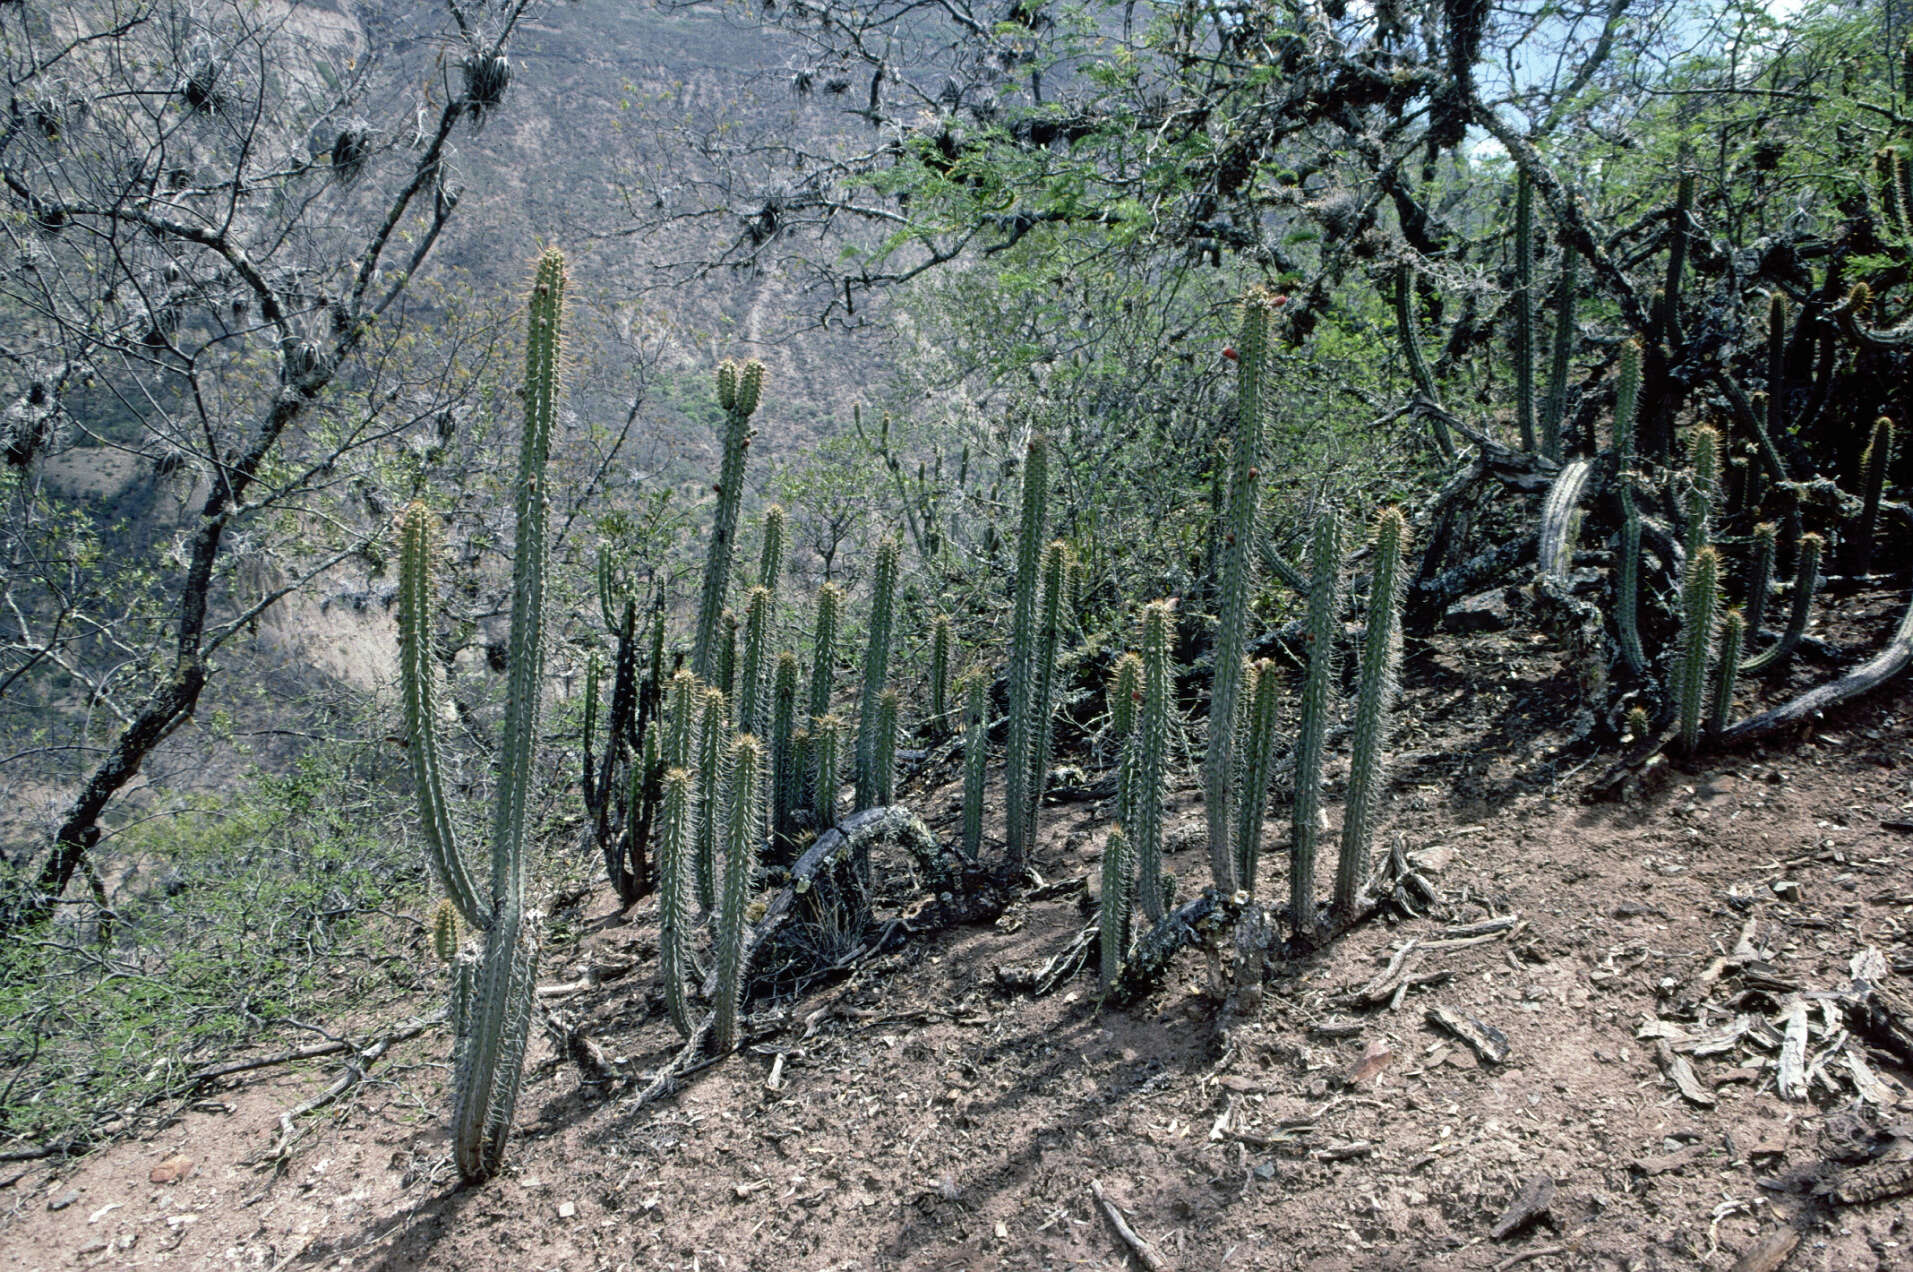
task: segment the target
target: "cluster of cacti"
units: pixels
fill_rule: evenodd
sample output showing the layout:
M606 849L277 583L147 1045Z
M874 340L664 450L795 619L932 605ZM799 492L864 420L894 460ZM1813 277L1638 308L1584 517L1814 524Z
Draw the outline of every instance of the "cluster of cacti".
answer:
M498 751L488 890L481 896L456 840L442 786L436 734L435 667L430 652L434 593L431 566L431 512L415 503L404 518L401 552L401 679L408 744L431 863L466 926L484 934L484 950L457 993L453 1146L459 1172L469 1181L484 1180L501 1168L519 1089L531 1012L539 923L525 903L528 863L525 823L531 795L532 758L542 686L546 502L543 480L560 387L561 329L566 279L563 255L550 249L539 260L529 303L524 390L525 416L514 495L516 518L506 711Z

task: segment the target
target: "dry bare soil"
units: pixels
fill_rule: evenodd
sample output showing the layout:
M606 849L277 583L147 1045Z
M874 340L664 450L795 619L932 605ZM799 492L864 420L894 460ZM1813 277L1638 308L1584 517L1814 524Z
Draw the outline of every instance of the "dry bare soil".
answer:
M589 1032L623 1082L595 1085L542 1034L537 1038L506 1176L462 1190L448 1164L443 1027L396 1045L349 1097L301 1120L279 1156L280 1113L332 1084L338 1067L269 1068L208 1093L156 1139L118 1144L70 1163L0 1167L0 1267L41 1268L855 1269L1090 1268L1883 1270L1913 1268L1910 1075L1847 1011L1856 975L1905 996L1913 886L1904 866L1913 843L1912 705L1904 685L1767 751L1656 766L1609 799L1587 798L1606 759L1552 755L1573 677L1547 642L1511 633L1441 638L1411 654L1389 826L1443 897L1433 914L1377 918L1322 951L1281 961L1254 1016L1220 1034L1204 954L1184 952L1157 993L1124 1009L1100 1005L1088 971L1039 996L1015 987L1082 929L1109 810L1090 800L1051 806L1038 868L1046 881L991 924L916 933L796 992L760 995L749 1048L692 1075L681 1093L634 1109L631 1095L679 1049L654 987L655 921L649 904L619 916L597 890L573 908L545 969L550 1009ZM1887 592L1846 604L1848 623L1825 634L1853 652L1875 645L1904 602ZM1201 879L1200 806L1188 785L1177 791L1174 871ZM951 773L926 772L908 798L953 832ZM1438 1010L1479 1036L1494 1062L1433 1020ZM1122 1234L1091 1188L1099 1185L1146 1254ZM1745 691L1743 710L1786 692L1776 684ZM404 1013L357 1028L369 1040ZM1279 860L1264 893L1286 894Z

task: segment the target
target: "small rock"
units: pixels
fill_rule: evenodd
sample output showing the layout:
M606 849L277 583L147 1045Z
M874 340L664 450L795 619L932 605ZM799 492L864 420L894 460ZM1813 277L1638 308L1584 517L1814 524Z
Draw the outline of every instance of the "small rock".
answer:
M1463 600L1450 607L1441 620L1442 630L1454 634L1471 634L1505 631L1513 624L1506 596L1498 590Z
M576 1213L576 1207L574 1203L570 1201L566 1201L559 1204L557 1211L558 1217L562 1219L569 1219L575 1217Z
M48 1210L56 1212L63 1210L74 1204L80 1199L79 1191L69 1191L48 1200L47 1206Z
M193 1171L194 1161L190 1156L176 1155L163 1160L153 1167L149 1173L149 1181L156 1184L174 1184L187 1177Z
M1795 880L1777 880L1771 886L1772 891L1779 899L1796 903L1800 902L1802 898L1802 891L1799 882Z

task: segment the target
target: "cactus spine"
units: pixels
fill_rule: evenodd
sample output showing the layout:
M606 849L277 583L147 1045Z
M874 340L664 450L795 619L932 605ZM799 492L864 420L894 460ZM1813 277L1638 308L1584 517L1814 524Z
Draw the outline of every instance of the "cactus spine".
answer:
M1171 609L1168 602L1158 601L1145 606L1142 618L1142 701L1137 723L1137 758L1134 770L1135 825L1130 830L1135 857L1136 896L1146 916L1154 922L1164 914L1162 887L1163 791L1168 745L1170 698L1172 690L1169 656Z
M1020 870L1032 845L1025 817L1030 803L1033 714L1030 709L1036 682L1038 588L1042 544L1047 528L1047 443L1040 434L1030 437L1024 465L1016 576L1012 613L1009 679L1009 708L1006 750L1006 828L1008 865Z
M953 624L949 615L941 614L933 621L930 684L931 733L940 738L949 732L949 684L951 657L953 642Z
M854 801L858 810L876 806L881 780L878 773L881 699L887 678L901 548L894 538L887 538L879 545L873 584L873 592L858 729ZM890 745L894 756L894 727Z
M722 690L709 688L703 694L696 761L697 795L699 814L696 841L695 884L697 902L701 910L708 911L715 905L717 885L715 862L722 818L721 801L729 721L728 704Z
M704 573L692 655L692 670L702 681L719 683L728 678L715 675L722 633L720 628L731 565L747 455L752 433L749 422L759 402L764 371L763 364L754 360L740 365L727 359L717 370L718 400L726 415L722 438L723 453L716 491L718 499Z
M897 743L901 702L899 693L894 689L885 689L879 697L874 744L872 752L873 805L886 806L895 801L895 782Z
M1246 686L1250 706L1245 718L1235 844L1237 877L1240 888L1254 895L1263 829L1263 816L1274 766L1279 706L1277 678L1274 663L1266 659L1251 665Z
M432 863L468 925L485 933L483 956L469 974L462 965L454 1009L461 1021L455 1059L453 1139L457 1169L469 1183L485 1180L501 1169L522 1076L537 956L537 916L525 908L527 861L525 834L542 675L546 502L543 479L559 392L565 271L563 255L547 249L538 264L529 303L524 393L525 415L515 493L516 525L506 711L497 755L497 790L492 820L489 905L481 902L455 840L440 782L428 642L432 593L429 563L429 513L417 504L407 514L401 549L402 676L406 721Z
M715 1006L714 1042L719 1055L735 1049L738 1040L737 1023L745 973L746 908L762 819L759 790L759 771L763 761L761 746L752 735L739 735L731 745L722 895L717 918L717 994Z
M1618 468L1617 489L1623 517L1616 589L1616 624L1625 661L1633 674L1644 675L1648 666L1638 628L1638 599L1640 568L1641 522L1634 498L1633 449L1643 351L1639 340L1630 340L1622 347L1613 429Z
M1388 508L1377 517L1371 581L1355 717L1349 784L1346 798L1334 904L1338 913L1351 913L1365 883L1382 788L1393 705L1397 693L1401 640L1402 565L1409 530L1399 509Z
M1741 669L1748 674L1759 674L1785 665L1805 631L1819 577L1819 567L1824 541L1819 535L1810 533L1799 537L1798 558L1787 627L1778 641L1760 654L1746 661Z
M967 688L962 837L962 850L967 860L976 861L980 853L983 834L983 819L988 753L987 726L987 679L980 673L971 675Z
M1045 788L1052 753L1055 680L1063 618L1063 605L1069 557L1065 544L1055 540L1045 553L1041 613L1038 634L1033 695L1026 708L1031 716L1030 733L1029 779L1022 823L1027 849L1034 850L1042 798Z
M1675 672L1674 691L1681 749L1693 753L1699 745L1712 635L1718 604L1718 553L1710 546L1704 546L1690 559L1682 596L1682 643Z
M1706 727L1708 737L1716 737L1726 729L1731 721L1734 690L1746 628L1741 610L1730 608L1722 619L1718 659L1715 668L1712 703Z
M1855 531L1855 573L1866 576L1871 570L1878 516L1884 492L1886 470L1890 462L1894 445L1894 426L1890 419L1881 416L1875 423L1862 459L1863 481L1863 506Z
M1239 350L1237 420L1220 552L1220 602L1204 778L1210 865L1215 886L1224 896L1235 891L1230 795L1234 776L1234 744L1250 602L1256 562L1258 491L1265 409L1264 389L1273 303L1266 296L1252 295L1245 303Z
M663 982L668 1011L675 1027L688 1037L693 1028L685 983L692 968L688 944L692 927L689 905L694 873L691 820L694 779L684 767L673 767L665 774L659 864L660 975Z
M1099 920L1100 974L1102 988L1106 991L1113 986L1127 953L1133 900L1129 875L1130 851L1124 830L1120 824L1110 828L1102 854Z
M1516 281L1514 326L1517 419L1524 451L1533 452L1537 446L1533 373L1534 351L1533 260L1533 204L1532 187L1524 170L1517 177L1515 260Z
M1314 883L1321 814L1321 781L1328 719L1334 710L1336 638L1339 630L1341 533L1339 512L1331 507L1324 509L1317 523L1311 547L1307 648L1308 663L1300 709L1296 747L1295 790L1291 813L1290 907L1291 930L1299 937L1311 936L1315 927Z

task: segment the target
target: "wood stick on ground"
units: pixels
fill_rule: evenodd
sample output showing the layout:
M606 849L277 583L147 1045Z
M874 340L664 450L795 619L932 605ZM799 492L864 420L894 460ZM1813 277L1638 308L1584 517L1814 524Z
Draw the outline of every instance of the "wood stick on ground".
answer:
M399 1043L417 1036L437 1020L416 1022L387 1034L362 1049L352 1048L354 1053L339 1077L321 1093L280 1114L280 1137L260 1164L282 1167L288 1158L296 1132L295 1123L301 1118L326 1106L344 1095L362 1082L373 1065Z
M1168 1266L1149 1244L1128 1224L1121 1211L1105 1193L1099 1181L1091 1179L1089 1187L1112 1226L1124 1243L1149 1272L1168 1272Z
M1495 1265L1494 1272L1504 1272L1526 1261L1546 1257L1568 1253L1570 1247L1556 1244L1537 1248L1517 1253Z

